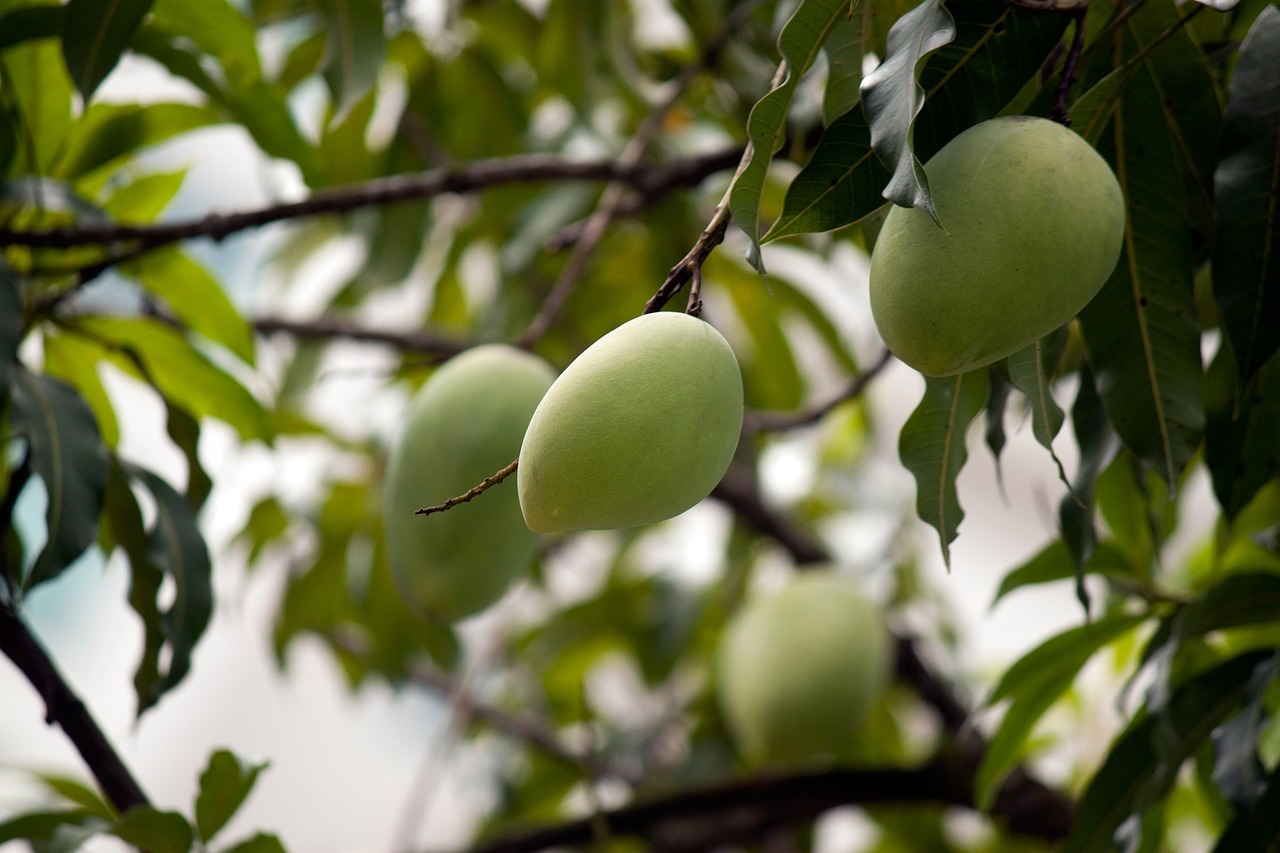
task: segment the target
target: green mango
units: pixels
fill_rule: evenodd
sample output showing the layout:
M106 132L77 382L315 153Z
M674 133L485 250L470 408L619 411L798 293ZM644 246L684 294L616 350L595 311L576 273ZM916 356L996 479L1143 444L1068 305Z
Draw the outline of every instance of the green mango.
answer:
M528 570L536 553L537 537L524 525L514 484L503 482L470 501L430 516L415 515L416 509L439 504L466 491L515 460L532 413L555 378L555 371L542 359L507 345L487 345L468 350L446 363L419 389L408 405L404 427L390 453L384 486L384 520L389 566L403 596L415 612L425 619L451 622L480 611L499 599L512 582Z
M878 607L865 597L856 581L831 571L810 569L792 578L782 590L747 601L732 617L719 641L715 659L715 689L727 727L740 755L754 766L790 766L847 759L854 748L860 724L885 692L891 673L894 646Z
M615 529L642 525L673 517L705 499L723 476L736 450L743 419L743 387L739 366L730 345L710 324L684 313L662 312L640 316L616 328L589 347L560 375L535 412L521 448L517 475L520 504L529 529L542 532L582 529Z
M940 225L921 209L894 206L887 216L873 248L869 274L872 315L883 339L896 357L925 374L940 376L970 371L1012 354L1072 320L1097 293L1116 267L1125 233L1125 201L1111 167L1082 137L1062 125L1044 118L1009 116L982 122L958 135L927 162L925 168Z

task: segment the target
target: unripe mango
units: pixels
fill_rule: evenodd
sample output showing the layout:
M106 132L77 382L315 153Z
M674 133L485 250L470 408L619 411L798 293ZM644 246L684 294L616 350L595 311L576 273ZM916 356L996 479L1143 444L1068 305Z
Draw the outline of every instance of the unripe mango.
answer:
M831 571L810 570L793 578L781 591L748 601L732 618L720 640L715 659L716 689L724 719L740 754L752 765L797 765L815 761L846 759L854 748L859 726L886 688L891 672L892 648L887 628L876 606L864 596L856 582Z
M522 522L517 493L512 483L500 483L469 502L430 516L415 515L416 509L439 504L466 491L515 460L532 413L556 376L552 367L539 358L506 345L487 345L472 349L448 361L418 390L408 405L404 427L390 454L384 487L384 520L389 566L403 596L417 614L430 620L453 621L480 611L497 600L514 580L530 567L538 540Z
M892 207L876 240L870 264L870 294L873 317L884 341L898 358L923 373L940 376L972 370L1012 354L1068 322L1093 298L1115 268L1124 236L1125 204L1120 186L1106 161L1080 136L1055 121L1013 115L983 122L959 134L924 165L942 228L919 208Z
M737 360L725 339L708 323L683 313L661 312L635 318L600 338L567 367L538 406L522 445L517 475L520 503L528 528L541 532L632 527L670 518L688 509L707 496L723 476L736 449L743 418L743 386Z

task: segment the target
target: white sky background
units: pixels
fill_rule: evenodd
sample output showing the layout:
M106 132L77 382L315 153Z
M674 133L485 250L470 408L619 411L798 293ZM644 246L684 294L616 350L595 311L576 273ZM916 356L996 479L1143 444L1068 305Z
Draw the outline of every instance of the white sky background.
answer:
M202 519L214 548L216 607L209 630L196 649L192 672L183 684L135 723L132 675L141 647L141 628L126 603L128 572L122 561L88 561L29 596L25 616L157 805L190 813L197 777L212 750L226 746L246 760L271 762L241 813L219 838L224 845L259 829L278 833L291 850L319 853L391 849L407 793L427 753L439 747L444 708L435 695L372 685L352 695L331 656L313 639L292 644L286 672L279 672L271 652L271 625L285 574L279 565L246 577L239 553L226 547L254 499L268 489L301 490L325 462L311 452L286 459L257 447L240 449L226 426L206 421L200 453L217 486ZM1004 500L978 427L970 433L970 460L958 485L966 517L952 549L952 573L945 573L932 529L919 526L926 579L953 607L964 637L961 665L966 675L989 683L1001 668L1044 638L1081 619L1069 582L1013 594L994 612L988 608L1000 578L1055 535L1053 521L1062 491L1054 464L1025 424L1011 435L1003 459ZM215 129L163 148L152 158L156 166L190 165L188 180L168 219L255 207L299 191L292 171L264 162L236 129ZM0 816L31 803L32 792L20 767L88 777L62 732L43 723L44 708L28 684L7 661L0 662ZM870 388L877 441L866 484L889 516L914 504L913 481L896 459L896 433L919 399L923 385L917 373L895 362ZM329 379L316 395L324 415L347 419L352 432L390 432L404 395L385 386L375 370L390 364L388 355L374 348L344 344L332 359L343 367L376 369ZM878 349L866 299L865 262L850 250L825 267L808 259L805 276L862 354ZM436 763L443 776L417 839L420 846L446 848L464 844L484 786L470 763ZM154 399L114 382L124 431L121 453L178 477L184 466L163 435L163 413ZM246 312L264 308L263 247L270 235L257 234L191 248L215 268ZM769 492L782 501L799 497L813 468L812 433L798 433L766 459ZM340 281L343 266L359 261L342 248L310 267L308 288L288 293L284 308L302 318ZM144 62L128 62L109 79L100 97L109 101L173 95ZM885 528L869 515L831 533L844 554L874 553ZM688 552L706 523L718 527L717 511L701 506L673 524L663 547ZM1095 724L1105 731L1118 719L1111 705L1111 681L1085 678ZM766 261L781 270L796 262L794 252L766 248ZM899 623L930 630L931 611L895 615ZM1076 467L1067 424L1057 446L1069 473ZM1198 506L1209 498L1203 476L1194 485ZM379 312L389 321L405 311L387 302ZM1079 747L1094 756L1106 744L1092 738ZM278 343L264 342L265 364ZM85 849L113 849L105 841Z

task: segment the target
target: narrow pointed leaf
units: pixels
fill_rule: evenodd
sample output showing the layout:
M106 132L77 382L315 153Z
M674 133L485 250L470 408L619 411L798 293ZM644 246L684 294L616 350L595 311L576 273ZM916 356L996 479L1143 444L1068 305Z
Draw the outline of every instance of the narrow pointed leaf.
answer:
M89 101L97 87L116 65L129 45L152 4L152 0L69 0L64 21L63 42L63 55L72 79L85 101Z
M321 6L328 23L324 75L334 99L337 114L343 114L375 85L386 53L383 5L382 0L323 0Z
M921 162L913 151L913 125L924 103L925 91L917 81L916 71L924 57L951 42L956 36L955 22L939 0L926 0L895 22L888 35L887 51L882 63L861 83L861 94L870 130L872 148L893 173L883 192L885 198L901 206L922 208L937 222L938 217L929 192L927 177Z
M938 378L927 377L923 399L903 426L899 439L899 453L903 463L914 476L917 487L917 514L938 531L944 557L949 567L949 545L954 539L963 516L956 489L956 480L967 459L966 435L968 426L985 405L989 392L989 381L986 369L950 377Z
M1247 381L1280 347L1280 87L1275 84L1280 63L1280 8L1273 4L1261 12L1240 49L1239 58L1231 78L1222 155L1214 176L1217 217L1213 250L1214 291L1242 381Z
M860 86L863 74L862 60L866 52L866 20L869 14L870 3L851 5L846 4L846 13L833 27L824 46L828 64L828 77L823 99L823 111L824 125L828 125L850 110L857 107L860 100Z
M1096 391L1092 373L1086 367L1080 371L1080 385L1072 410L1073 427L1080 453L1076 475L1072 483L1072 493L1062 499L1059 509L1059 519L1064 541L1070 549L1077 566L1081 569L1092 555L1097 539L1094 524L1094 495L1097 478L1108 467L1121 446L1109 421L1103 404ZM1083 603L1085 590L1082 583L1077 587Z
M730 200L734 220L753 242L758 238L757 228L758 210L770 159L782 143L786 130L786 116L798 83L820 52L828 36L847 16L848 0L804 0L784 26L779 36L778 47L786 66L786 73L780 83L757 102L748 117L747 128L749 147L745 163L733 183Z
M217 123L219 118L216 112L204 106L178 103L124 104L94 102L71 126L66 144L54 165L53 175L66 179L74 179L184 133Z
M1242 390L1239 385L1239 376L1230 347L1223 346L1207 371L1205 386L1206 425L1204 454L1218 502L1227 518L1232 518L1244 508L1263 486L1276 477L1280 469L1280 444L1275 437L1280 434L1280 355L1276 355L1253 372Z
M1064 412L1053 398L1051 382L1054 363L1061 352L1061 337L1056 343L1049 338L1039 340L1008 357L1008 367L1011 383L1027 397L1031 413L1034 438L1044 447L1052 451L1052 443L1063 425L1065 418Z
M261 771L266 768L266 764L247 765L228 750L217 750L210 756L209 761L199 780L199 790L195 805L196 824L201 842L207 843L221 830L240 807L252 789Z
M7 263L0 262L0 400L8 395L11 381L12 367L17 358L18 349L23 336L22 310L17 277Z
M61 380L74 387L89 406L99 427L103 442L109 448L115 448L119 440L119 426L114 409L98 372L99 365L107 356L106 350L95 343L74 335L55 333L49 330L44 337L44 368L48 375Z
M25 438L30 448L33 470L43 480L48 496L46 522L48 537L45 547L35 561L23 586L29 588L57 576L96 541L107 473L107 457L93 414L81 397L69 386L57 380L18 369L13 376L11 430Z
M1258 755L1258 743L1270 716L1264 703L1267 692L1279 669L1280 658L1273 654L1255 669L1246 688L1241 713L1214 731L1212 736L1215 756L1215 764L1212 779L1225 799L1239 809L1248 810L1255 808L1265 789L1265 769Z

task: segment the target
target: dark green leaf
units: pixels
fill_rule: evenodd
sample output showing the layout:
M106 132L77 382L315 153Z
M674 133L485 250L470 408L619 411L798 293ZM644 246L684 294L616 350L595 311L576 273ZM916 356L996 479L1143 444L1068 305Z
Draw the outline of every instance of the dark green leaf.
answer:
M1200 339L1192 286L1192 262L1182 187L1168 178L1178 170L1159 92L1150 71L1141 68L1118 98L1113 119L1097 146L1113 165L1129 206L1123 248L1116 270L1080 316L1098 391L1120 438L1172 488L1198 446L1202 429Z
M72 118L72 86L56 40L26 41L0 54L6 97L14 106L21 123L19 137L22 141L18 148L16 174L46 175L66 137Z
M100 364L107 356L106 349L89 340L73 335L55 333L51 331L44 335L44 366L47 374L70 384L80 393L92 411L101 433L104 444L109 448L115 448L119 440L119 427L113 406L102 383L98 370Z
M16 840L45 841L49 840L59 828L66 826L80 826L96 819L95 815L87 809L78 808L66 810L32 811L17 815L5 821L0 822L0 844Z
M176 171L157 173L137 176L128 182L116 187L102 204L103 210L115 221L122 224L144 224L154 221L170 203L180 190L186 177L186 169Z
M1243 389L1238 387L1238 373L1231 348L1224 345L1211 363L1206 375L1204 396L1206 413L1204 458L1210 472L1216 497L1227 518L1232 518L1241 511L1266 483L1280 474L1280 443L1274 439L1280 432L1280 356L1275 356L1252 373Z
M989 380L986 368L945 378L925 377L926 387L922 400L902 428L899 439L899 453L903 463L914 476L917 487L917 514L939 532L944 557L949 567L949 545L954 539L963 516L955 486L956 480L967 458L965 436L971 421L984 408L989 392Z
M1255 668L1244 693L1242 709L1238 715L1215 730L1212 736L1216 759L1212 779L1226 800L1240 810L1254 809L1265 790L1265 770L1258 756L1259 739L1268 716L1264 701L1268 690L1280 670L1280 659L1273 655Z
M1273 769L1266 782L1265 790L1257 802L1255 808L1238 812L1235 817L1219 837L1212 853L1236 853L1240 851L1274 851L1280 835L1280 767Z
M1057 46L1068 19L1065 15L1026 10L978 0L955 0L946 6L955 22L958 35L952 43L929 56L919 77L925 93L925 107L915 122L914 151L923 160L965 128L997 115L1034 75L1050 50ZM853 108L826 129L809 163L797 175L787 193L782 214L763 239L834 229L860 220L883 205L882 191L891 175L871 148L871 137L864 110Z
M212 488L212 480L199 458L198 447L200 432L200 423L192 415L182 408L166 403L166 431L177 448L182 452L187 464L187 480L184 496L188 504L197 510L203 506Z
M220 853L286 853L286 849L277 836L266 833L258 833L250 837L234 844L230 847L223 849Z
M221 830L240 807L250 792L265 764L245 765L232 753L226 750L218 750L211 755L208 763L199 780L199 791L195 804L195 816L200 840L206 844Z
M1247 381L1280 347L1280 87L1275 86L1276 68L1280 66L1280 8L1272 4L1260 14L1242 45L1230 84L1223 149L1214 178L1217 217L1213 253L1214 289L1242 382Z
M775 87L755 104L748 119L747 129L750 145L745 165L735 178L731 194L731 207L734 220L755 244L758 238L757 216L770 159L782 144L786 131L786 117L797 85L818 55L829 34L847 14L848 0L804 0L783 28L778 39L778 48L786 64L785 76Z
M27 589L57 576L96 541L107 474L107 457L93 414L80 396L69 386L59 381L19 369L14 372L11 425L13 432L24 437L30 448L33 470L43 480L48 496L46 514L47 544L35 561L23 585Z
M68 777L50 774L39 774L39 779L49 790L66 800L89 811L96 816L108 820L113 820L116 815L113 807L107 804L97 790L75 779Z
M76 86L87 104L97 87L116 65L131 42L137 30L152 4L152 0L68 0L63 33L63 54L67 67Z
M1007 404L1013 387L1003 372L991 368L989 375L991 389L985 409L985 427L984 440L994 459L998 481L1002 495L1004 491L1001 456L1007 440L1004 421Z
M23 42L57 38L62 31L66 5L37 5L11 9L0 15L0 50L5 50Z
M1063 425L1065 415L1054 399L1051 385L1054 366L1061 353L1062 336L1054 335L1040 340L1008 357L1008 369L1011 383L1027 397L1031 410L1033 433L1037 441L1052 452L1052 443Z
M1115 742L1101 768L1092 779L1077 808L1072 835L1063 848L1063 853L1111 850L1115 835L1125 821L1154 804L1167 793L1184 761L1204 742L1211 732L1237 705L1248 679L1264 655L1252 652L1206 670L1175 690L1161 716L1144 715ZM1165 731L1158 735L1157 727Z
M67 142L54 165L54 175L68 179L77 178L131 156L147 148L187 132L217 123L219 119L216 113L203 106L179 103L121 104L95 102L72 124Z
M1059 508L1059 520L1063 533L1063 540L1070 548L1077 566L1082 567L1091 555L1096 544L1096 534L1093 517L1093 499L1096 481L1101 472L1109 465L1119 449L1119 443L1112 429L1101 400L1097 394L1091 371L1085 366L1080 372L1080 385L1072 410L1073 428L1080 451L1080 459L1071 494L1063 498ZM1081 582L1077 591L1087 610L1087 595Z
M323 0L321 8L328 22L324 74L334 99L336 111L340 116L367 94L375 84L386 53L383 17L383 3L379 0Z
M956 36L955 22L939 0L924 0L915 9L898 19L889 31L886 55L879 67L865 78L861 86L862 99L870 130L872 147L893 173L883 193L884 197L900 206L922 208L937 222L938 216L930 195L925 171L913 148L914 123L924 103L925 91L917 81L916 70L923 58L954 40Z
M869 4L863 4L859 7L846 8L846 14L833 25L824 46L828 64L828 75L823 100L823 111L824 125L829 125L842 115L858 106L863 69L862 62L866 49L866 18L868 14Z
M138 806L126 813L110 830L112 834L124 841L153 853L189 853L193 840L192 828L183 816L175 812L163 811L147 806Z
M8 264L0 261L0 399L4 399L8 394L11 381L12 364L16 361L19 347L24 333L21 301L18 278Z

